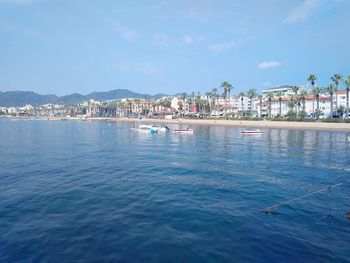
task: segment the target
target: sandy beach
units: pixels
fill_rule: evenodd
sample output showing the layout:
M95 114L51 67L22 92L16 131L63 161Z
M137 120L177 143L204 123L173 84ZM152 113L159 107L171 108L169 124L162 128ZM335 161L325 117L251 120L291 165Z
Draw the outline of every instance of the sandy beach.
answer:
M260 121L240 120L222 120L182 119L174 119L170 120L164 119L150 119L141 119L141 122L148 123L176 124L197 125L212 125L233 126L245 128L270 128L293 129L316 130L341 131L350 131L350 123L337 123L315 122L299 122L277 121L272 121L264 120ZM96 118L102 120L116 121L139 122L139 119L127 118Z

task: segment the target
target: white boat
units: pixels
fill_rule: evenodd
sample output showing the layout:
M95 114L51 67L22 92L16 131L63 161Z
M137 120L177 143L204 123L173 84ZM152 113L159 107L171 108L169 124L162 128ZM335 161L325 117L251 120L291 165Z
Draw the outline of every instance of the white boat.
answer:
M130 129L136 132L146 133L153 134L158 132L158 130L155 130L147 126L144 126L142 125L138 128L132 128Z
M142 124L144 125L140 125L140 128L146 128L154 130L158 132L165 132L169 130L169 129L166 125L165 127L163 126L152 125L148 125Z
M174 132L177 133L192 134L194 133L194 130L190 128L185 128L187 129L175 129Z
M253 130L245 130L241 131L241 134L252 135L262 135L263 133L260 129L257 129Z

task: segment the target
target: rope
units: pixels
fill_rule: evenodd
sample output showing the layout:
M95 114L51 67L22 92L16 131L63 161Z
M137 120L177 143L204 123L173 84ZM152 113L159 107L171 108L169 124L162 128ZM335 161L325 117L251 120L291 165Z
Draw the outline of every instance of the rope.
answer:
M260 212L270 213L272 212L280 206L296 201L307 197L312 195L326 191L330 191L334 188L343 184L344 183L340 183L327 187L325 187L311 193L309 193L305 195L295 198L288 200L278 204L267 207L263 209L257 210Z

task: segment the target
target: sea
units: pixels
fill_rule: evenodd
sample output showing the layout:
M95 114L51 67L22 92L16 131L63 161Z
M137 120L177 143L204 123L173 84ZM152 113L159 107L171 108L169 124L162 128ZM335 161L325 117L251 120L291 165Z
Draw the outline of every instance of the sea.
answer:
M139 121L122 122L106 121L78 121L18 120L0 119L0 262L294 262L350 262L350 220L347 215L350 211L350 132L337 132L289 129L262 129L263 134L256 136L240 134L243 128L234 127L175 124L168 125L170 132L150 134L130 130L139 125ZM194 129L194 134L177 134L170 130L189 127Z

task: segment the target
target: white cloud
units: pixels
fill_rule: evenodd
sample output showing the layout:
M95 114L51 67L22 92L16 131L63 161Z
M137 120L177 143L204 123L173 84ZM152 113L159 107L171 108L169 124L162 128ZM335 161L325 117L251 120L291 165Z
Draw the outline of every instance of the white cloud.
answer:
M182 36L182 37L164 34L156 34L153 36L152 43L156 46L161 47L180 46L186 44L184 45L189 45L201 42L204 38L200 36L196 36L186 35Z
M194 40L193 39L191 36L185 35L182 40L184 40L182 41L186 44L192 44Z
M119 22L115 21L113 23L114 27L121 38L127 39L130 40L135 39L137 36L137 32L120 24Z
M210 45L208 48L211 51L217 53L229 50L230 49L238 46L238 43L235 41L230 41L230 42L215 44Z
M267 61L260 63L258 66L259 69L264 69L262 70L266 69L275 68L280 66L280 62L276 61Z
M319 0L304 0L301 4L293 9L289 14L285 20L285 22L289 23L293 23L306 19L315 12L319 4Z
M152 41L154 45L162 47L168 46L175 42L175 40L176 38L169 36L165 34L155 34L153 37Z

